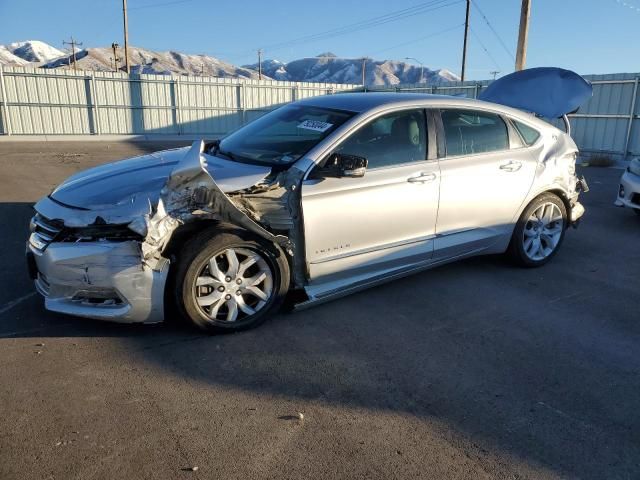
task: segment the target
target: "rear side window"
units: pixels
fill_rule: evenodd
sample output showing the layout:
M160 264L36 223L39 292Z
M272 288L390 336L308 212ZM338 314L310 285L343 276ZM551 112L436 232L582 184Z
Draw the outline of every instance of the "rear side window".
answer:
M539 132L533 128L518 121L512 120L514 125L521 136L526 145L530 146L534 144L540 136Z
M500 116L491 113L472 110L443 110L441 114L445 135L447 156L454 156L475 154L509 149L509 140L507 126Z

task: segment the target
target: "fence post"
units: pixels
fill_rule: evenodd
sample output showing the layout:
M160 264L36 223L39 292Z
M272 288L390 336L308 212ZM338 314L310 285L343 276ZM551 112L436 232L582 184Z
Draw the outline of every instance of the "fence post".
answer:
M238 108L241 113L241 121L242 125L246 124L246 113L245 98L246 92L245 88L245 84L246 83L242 82L238 84L237 97L237 102Z
M5 85L3 65L0 64L0 93L2 97L2 120L3 134L11 135L10 122L8 112L6 90Z
M99 117L98 106L96 82L94 72L90 72L91 84L91 89L90 91L93 110L94 122L94 134L99 135L101 134L101 131Z
M638 87L640 77L636 77L635 79L631 103L628 122L625 142L624 153L625 160L628 154L628 153L633 123L635 115L635 109L637 97Z
M173 107L175 112L176 131L179 136L183 133L183 125L181 112L180 107L180 97L181 93L180 84L180 77L176 77L173 82L174 90L174 97L173 99L174 103Z

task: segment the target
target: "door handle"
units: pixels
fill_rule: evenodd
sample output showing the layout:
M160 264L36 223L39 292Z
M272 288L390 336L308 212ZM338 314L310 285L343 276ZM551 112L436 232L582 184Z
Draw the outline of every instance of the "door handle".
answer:
M424 183L428 182L433 181L437 178L435 173L423 173L414 177L410 177L406 180L411 183Z
M500 169L503 170L510 172L513 172L517 171L522 167L522 163L518 161L510 161L506 163L499 166Z

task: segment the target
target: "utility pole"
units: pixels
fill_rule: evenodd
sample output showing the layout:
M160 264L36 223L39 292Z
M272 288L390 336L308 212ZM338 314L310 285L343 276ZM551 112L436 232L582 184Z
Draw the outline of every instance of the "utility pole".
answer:
M120 45L114 42L111 46L113 51L114 69L117 73L118 69L118 63L122 60L118 57L118 53L117 51Z
M128 28L127 5L127 0L123 0L123 16L124 36L124 40L125 62L125 68L127 73L130 74L130 66L128 46Z
M497 79L496 78L496 75L501 72L499 71L492 71L488 72L492 75L493 75L493 80Z
M262 57L263 51L262 49L258 49L258 66L259 80L262 80Z
M518 41L517 47L515 69L517 71L524 70L526 62L527 43L530 15L531 5L530 0L522 0L520 21Z
M465 81L466 58L467 50L467 45L469 25L470 8L471 0L466 0L465 28L464 31L463 53L462 58L461 81Z
M63 45L71 45L72 54L73 66L74 70L77 70L76 59L76 46L81 46L84 44L83 43L75 41L73 37L71 35L71 38L69 42L63 40Z
M363 88L366 84L366 57L363 57L362 60L362 82Z

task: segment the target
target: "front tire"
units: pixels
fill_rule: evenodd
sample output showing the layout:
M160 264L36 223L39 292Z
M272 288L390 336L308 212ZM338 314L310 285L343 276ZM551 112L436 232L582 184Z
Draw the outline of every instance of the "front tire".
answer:
M552 193L544 193L536 198L526 207L517 223L513 233L508 252L512 259L518 264L525 267L538 267L547 263L557 252L563 241L568 219L566 207L562 200L556 195Z
M239 233L221 232L215 229L209 229L202 232L186 243L178 259L175 281L175 300L180 313L198 328L214 333L240 331L258 326L280 307L288 291L290 278L288 261L280 248L261 239L252 238Z

